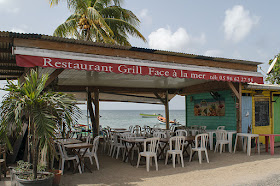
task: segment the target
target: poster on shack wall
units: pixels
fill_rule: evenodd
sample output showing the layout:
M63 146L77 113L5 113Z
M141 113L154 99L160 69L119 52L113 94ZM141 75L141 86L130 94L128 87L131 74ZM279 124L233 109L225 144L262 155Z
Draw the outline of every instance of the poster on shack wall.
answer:
M194 115L197 116L225 116L225 100L223 99L218 100L212 99L197 99L199 100L194 100Z

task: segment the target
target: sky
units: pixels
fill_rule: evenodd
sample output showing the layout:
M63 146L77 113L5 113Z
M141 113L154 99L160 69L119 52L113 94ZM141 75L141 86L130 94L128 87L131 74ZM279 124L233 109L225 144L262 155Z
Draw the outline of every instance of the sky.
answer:
M269 66L267 62L280 52L280 39L279 34L280 26L278 16L280 1L276 0L265 1L261 0L197 0L193 1L187 0L123 0L123 7L133 11L141 21L140 30L147 40L146 44L141 40L134 38L130 39L132 46L156 49L202 55L254 61L263 63L258 69L264 76ZM57 26L65 21L71 13L68 9L65 1L61 0L60 5L51 7L48 0L0 0L0 30L24 33L31 33L51 35ZM100 109L146 109L150 110L157 109L164 110L163 106L155 105L120 103L101 103ZM185 109L184 97L175 97L170 103L170 109ZM0 96L4 94L0 92Z

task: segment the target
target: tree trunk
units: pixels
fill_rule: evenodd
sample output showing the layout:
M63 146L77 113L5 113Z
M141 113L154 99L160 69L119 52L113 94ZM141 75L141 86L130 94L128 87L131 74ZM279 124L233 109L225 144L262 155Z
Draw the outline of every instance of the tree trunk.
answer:
M38 157L38 152L36 146L37 145L34 145L33 154L34 152L33 163L33 172L34 178L33 176L34 180L37 179L37 171ZM35 139L34 142L35 143L36 143Z
M30 164L31 162L31 148L30 141L31 133L30 132L31 128L31 124L30 117L28 117L28 121L29 119L28 123L28 127L27 142L27 159Z
M90 40L90 36L89 29L87 29L86 32L86 41L89 41Z
M38 149L36 135L35 125L33 121L32 123L32 143L33 159L33 178L34 180L37 179L37 172L38 156Z

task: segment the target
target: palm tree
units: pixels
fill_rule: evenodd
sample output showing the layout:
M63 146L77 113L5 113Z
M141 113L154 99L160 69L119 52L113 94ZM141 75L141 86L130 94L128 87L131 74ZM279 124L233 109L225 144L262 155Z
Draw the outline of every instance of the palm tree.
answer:
M65 22L58 26L54 32L54 36L65 37L72 37L88 41L92 41L108 43L122 45L130 45L128 38L129 35L139 38L146 42L145 38L137 29L139 25L140 21L137 17L132 11L125 9L121 7L121 0L67 0L68 5L69 9L73 11L73 14L69 16ZM50 0L51 5L57 4L60 0Z
M43 74L41 78L39 78L37 73L35 70L31 70L29 75L25 76L25 82L20 84L16 84L10 80L4 89L4 90L10 92L4 96L0 110L1 122L1 131L5 131L8 132L12 130L16 130L17 135L23 126L22 118L26 118L28 122L28 138L30 142L28 146L30 146L33 164L33 178L37 179L37 174L38 154L39 150L46 146L52 147L52 141L55 131L59 129L59 123L64 122L69 125L76 122L79 117L80 109L76 106L76 102L73 96L62 93L58 93L50 91L44 91L45 85L48 78L48 74ZM3 132L0 132L3 136Z

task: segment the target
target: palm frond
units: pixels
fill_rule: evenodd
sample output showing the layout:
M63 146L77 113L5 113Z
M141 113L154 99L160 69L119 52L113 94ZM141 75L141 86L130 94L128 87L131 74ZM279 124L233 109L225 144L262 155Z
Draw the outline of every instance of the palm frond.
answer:
M80 18L80 15L76 14L72 14L74 15L69 16L67 20L63 23L57 27L53 34L54 36L63 37L75 37L80 38L80 35L77 29L77 23Z
M113 36L114 34L110 27L108 26L106 22L96 9L92 7L88 7L88 17L92 23L93 25L98 26L94 23L96 22L99 26L99 27L103 29L107 36L108 35Z
M106 18L105 20L111 27L111 28L114 32L115 33L120 33L122 36L127 37L128 35L129 34L135 37L137 37L141 39L146 42L146 40L144 36L132 25L127 22L120 19L110 18Z
M58 26L54 33L55 36L66 37L74 37L77 39L87 40L114 44L125 45L130 45L128 38L128 34L139 38L146 42L145 37L137 30L141 21L137 17L132 11L122 8L123 0L67 0L67 2L69 9L73 10L74 14L69 17L64 23ZM117 21L111 21L108 19L122 20L123 24ZM51 3L58 3L60 0L50 0ZM86 20L86 24L82 23Z

